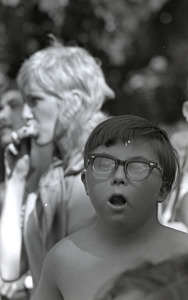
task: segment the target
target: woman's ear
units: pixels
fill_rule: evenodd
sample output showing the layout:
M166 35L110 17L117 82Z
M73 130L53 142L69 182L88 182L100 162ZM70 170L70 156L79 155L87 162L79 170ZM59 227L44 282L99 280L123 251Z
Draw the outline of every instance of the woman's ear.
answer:
M182 113L186 120L187 123L188 121L188 101L185 101L182 106Z
M71 93L72 95L77 101L82 102L82 98L83 96L81 91L77 89L73 89L72 91L71 89Z
M83 170L81 174L81 179L84 185L87 196L88 194L89 196L88 192L86 178L86 170Z
M80 109L82 106L83 101L83 97L82 92L76 89L72 90L69 90L64 92L61 100L58 99L59 117L64 126L69 125L75 117L77 113Z
M83 95L81 91L76 89L70 91L70 95L71 99L68 101L71 101L72 105L72 108L75 112L80 110L81 105L82 107L83 99Z

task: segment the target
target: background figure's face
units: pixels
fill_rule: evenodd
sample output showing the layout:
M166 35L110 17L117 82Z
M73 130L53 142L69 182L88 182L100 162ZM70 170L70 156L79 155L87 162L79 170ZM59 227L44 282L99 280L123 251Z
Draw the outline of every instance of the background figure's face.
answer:
M49 94L40 87L36 83L31 81L30 85L24 95L25 102L22 115L25 121L29 124L33 120L36 124L37 129L38 131L38 135L35 142L39 145L45 145L50 143L54 140L55 136L55 130L59 112L59 108L58 101L60 101L56 96Z
M184 172L186 171L187 173L188 169L188 158L187 160L188 154L188 132L184 130L182 130L174 133L171 137L171 142L174 148L178 151L180 163L181 168Z
M3 94L0 100L0 139L1 145L3 148L8 144L11 142L11 135L12 131L16 130L23 126L24 124L22 117L23 99L21 93L17 90L10 90Z
M188 101L185 101L182 106L182 113L187 123L188 121Z

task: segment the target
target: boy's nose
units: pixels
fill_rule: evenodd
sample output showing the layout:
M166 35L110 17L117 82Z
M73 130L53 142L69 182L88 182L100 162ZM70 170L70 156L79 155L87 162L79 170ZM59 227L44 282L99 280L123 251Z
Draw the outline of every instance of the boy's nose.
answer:
M127 185L127 179L124 169L124 167L119 165L114 174L113 173L112 182L114 184L121 185L119 184Z
M32 111L28 104L25 103L23 107L22 114L22 118L25 120L23 121L27 121L34 118Z

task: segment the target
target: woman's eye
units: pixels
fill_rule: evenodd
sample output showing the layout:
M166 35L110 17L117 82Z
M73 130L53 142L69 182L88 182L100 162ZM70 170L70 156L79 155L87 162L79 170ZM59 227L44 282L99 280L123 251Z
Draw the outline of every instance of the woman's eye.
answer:
M20 105L22 104L20 104L16 102L12 103L11 102L10 106L13 110L14 109L22 106Z
M27 97L26 99L26 103L31 107L32 107L36 105L38 101L42 100L42 98L38 97Z

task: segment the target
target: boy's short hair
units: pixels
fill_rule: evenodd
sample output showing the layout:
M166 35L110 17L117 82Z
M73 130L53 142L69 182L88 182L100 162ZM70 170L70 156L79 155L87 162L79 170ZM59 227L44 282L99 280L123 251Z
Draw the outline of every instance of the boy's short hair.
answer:
M180 171L179 160L178 154L171 144L169 139L167 133L158 126L143 118L138 116L130 115L121 115L119 116L111 117L98 125L93 131L90 135L85 146L84 155L84 159L85 167L88 159L88 154L92 153L93 150L102 145L109 147L119 142L126 143L132 140L141 138L151 142L151 148L158 158L160 165L163 170L163 175L168 192L170 192L172 188L173 184L177 184L179 180L180 175Z

